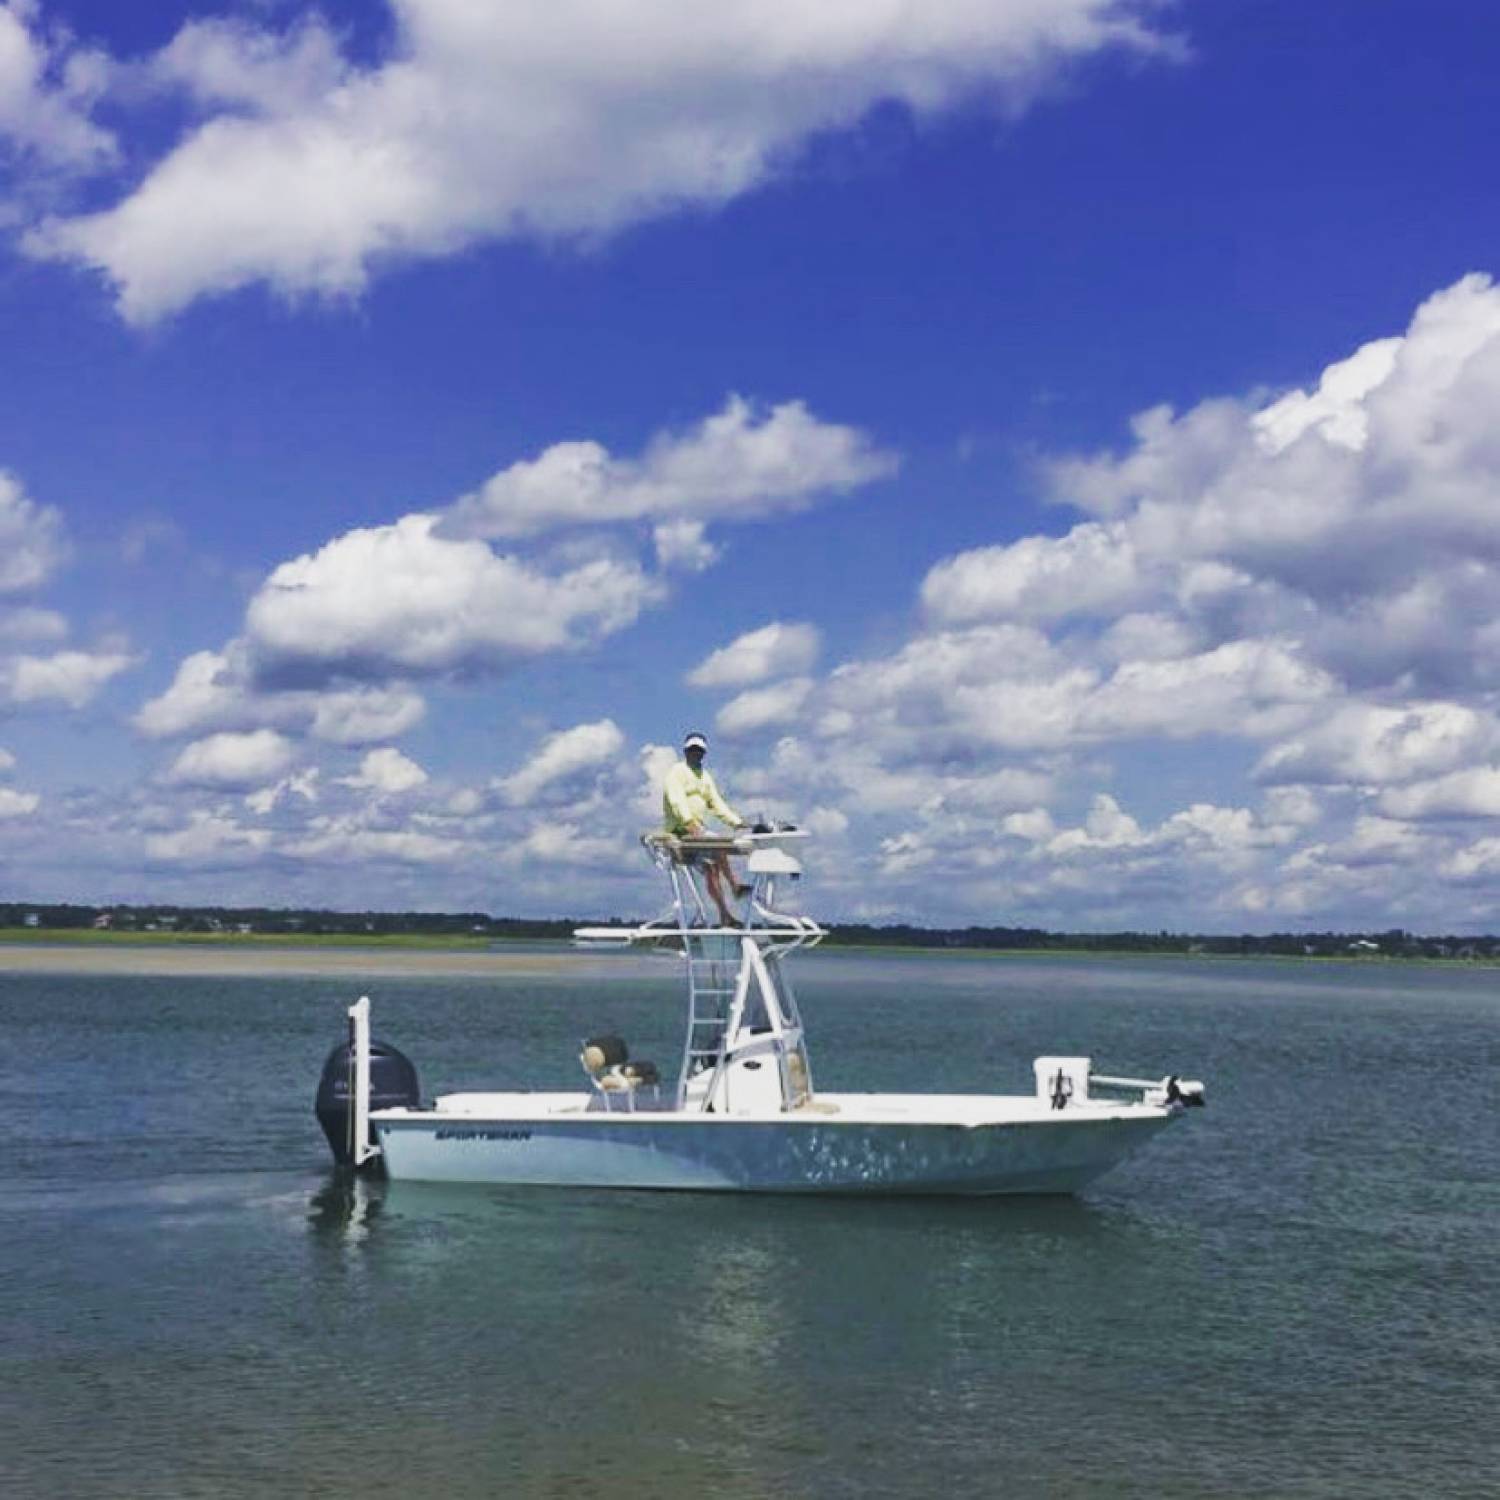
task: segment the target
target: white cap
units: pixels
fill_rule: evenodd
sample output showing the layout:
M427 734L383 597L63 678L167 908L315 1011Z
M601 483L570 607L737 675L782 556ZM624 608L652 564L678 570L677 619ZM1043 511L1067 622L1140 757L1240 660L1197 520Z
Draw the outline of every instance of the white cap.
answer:
M708 740L703 734L695 732L689 734L685 739L683 745L684 750L698 748L706 751L708 747Z

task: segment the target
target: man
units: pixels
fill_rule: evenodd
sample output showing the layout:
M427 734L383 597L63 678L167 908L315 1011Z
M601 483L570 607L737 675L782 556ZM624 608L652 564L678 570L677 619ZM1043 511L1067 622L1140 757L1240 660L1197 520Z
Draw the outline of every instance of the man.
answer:
M745 822L722 798L711 774L702 766L709 745L704 734L693 732L684 739L683 758L670 769L665 779L663 793L665 831L680 839L690 840L707 836L705 818L710 814L733 829L744 828ZM725 926L738 926L739 922L729 906L725 894L726 886L738 898L748 894L750 887L737 883L726 853L719 851L704 857L706 884Z

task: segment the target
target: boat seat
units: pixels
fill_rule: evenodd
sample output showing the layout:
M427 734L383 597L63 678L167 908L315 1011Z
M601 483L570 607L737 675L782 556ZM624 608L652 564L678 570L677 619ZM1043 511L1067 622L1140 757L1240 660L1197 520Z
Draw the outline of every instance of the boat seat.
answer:
M655 855L678 865L696 865L705 857L721 854L744 854L746 845L732 835L705 835L694 837L682 837L662 831L642 835L641 843Z
M613 1109L616 1099L622 1100L628 1110L635 1110L637 1093L644 1089L652 1090L653 1102L660 1104L660 1074L656 1064L647 1060L631 1060L626 1043L618 1035L608 1034L586 1039L580 1053L580 1063L605 1107Z

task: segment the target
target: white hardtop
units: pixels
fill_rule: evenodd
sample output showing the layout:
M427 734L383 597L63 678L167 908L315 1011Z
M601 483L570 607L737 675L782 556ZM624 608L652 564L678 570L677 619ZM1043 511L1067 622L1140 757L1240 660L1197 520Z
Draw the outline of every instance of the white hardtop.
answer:
M782 961L794 952L821 942L826 932L812 919L786 909L786 893L803 871L796 851L808 836L802 829L761 824L752 832L723 837L679 837L661 831L644 835L641 843L669 886L670 902L654 920L632 926L579 928L574 935L579 945L647 945L674 951L682 961L687 1003L686 1028L675 1087L668 1097L660 1082L632 1075L629 1061L610 1062L624 1047L584 1045L584 1065L603 1103L612 1108L725 1115L781 1113L797 1109L812 1098L812 1082L801 1017ZM731 855L743 859L750 882L740 901L741 925L726 925L715 910L708 883L714 866Z

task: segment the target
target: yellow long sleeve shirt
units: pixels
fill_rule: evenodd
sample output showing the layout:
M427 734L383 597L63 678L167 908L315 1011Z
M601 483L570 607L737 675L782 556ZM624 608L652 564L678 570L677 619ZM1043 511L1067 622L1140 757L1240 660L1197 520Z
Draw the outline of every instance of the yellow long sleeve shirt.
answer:
M706 815L711 814L734 829L741 827L745 822L722 798L711 774L704 768L696 772L684 761L678 761L666 775L663 792L663 812L666 831L679 836L693 823L702 823Z

